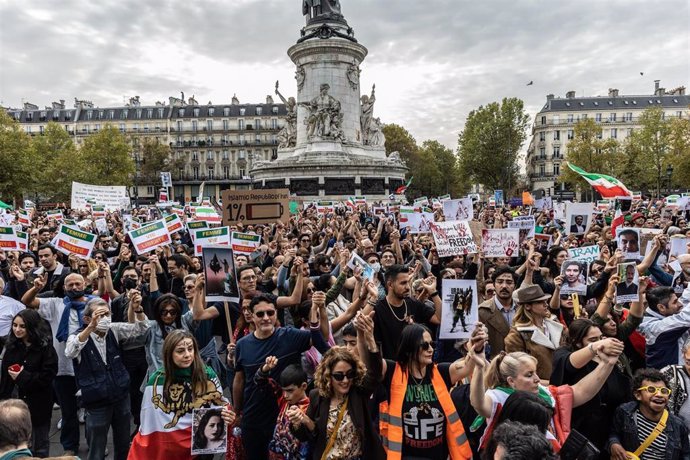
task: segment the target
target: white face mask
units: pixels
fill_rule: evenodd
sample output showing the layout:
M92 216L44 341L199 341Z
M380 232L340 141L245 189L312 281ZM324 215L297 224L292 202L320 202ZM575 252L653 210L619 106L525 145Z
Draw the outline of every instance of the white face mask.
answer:
M372 264L370 264L370 265L374 271L378 273L380 271L381 267L380 263L376 262Z
M110 328L111 324L111 320L110 316L104 316L100 318L96 327L96 331L101 332L107 332Z

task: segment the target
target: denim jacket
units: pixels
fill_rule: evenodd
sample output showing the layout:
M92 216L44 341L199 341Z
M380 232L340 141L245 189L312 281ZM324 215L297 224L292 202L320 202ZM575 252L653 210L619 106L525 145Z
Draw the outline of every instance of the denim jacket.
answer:
M633 452L641 445L638 439L638 432L634 415L638 407L638 401L633 401L621 405L616 409L607 447L610 452L611 445L616 443L621 444L626 451ZM666 447L666 460L690 460L690 442L688 436L688 431L683 422L679 417L670 413L664 431L668 439Z

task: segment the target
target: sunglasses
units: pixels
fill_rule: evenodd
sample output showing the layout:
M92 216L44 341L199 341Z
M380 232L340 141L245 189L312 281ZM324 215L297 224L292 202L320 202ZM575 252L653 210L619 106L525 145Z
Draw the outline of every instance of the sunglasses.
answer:
M299 241L304 242L309 242L312 240L308 239L302 239Z
M265 316L272 317L276 314L276 310L268 310L266 311L262 311L254 312L254 315L258 317L258 318L262 318Z
M351 369L344 373L342 372L336 372L331 374L331 375L336 381L340 382L344 380L347 377L348 381L352 381L356 376L356 371L353 369Z
M424 351L429 351L427 350L431 349L435 348L435 342L431 341L429 342L425 341L419 344L419 348Z
M658 394L659 393L664 396L669 396L672 392L672 390L668 388L664 387L659 387L651 386L652 385L644 387L637 388L636 392L637 391L642 391L646 390L649 394L654 395Z
M486 292L487 294L491 295L495 294L495 289L487 289Z
M186 291L187 290L191 290L195 287L192 285L188 285L190 286L184 286L184 290Z
M176 310L162 310L161 312L161 316L177 316L177 314L178 314Z

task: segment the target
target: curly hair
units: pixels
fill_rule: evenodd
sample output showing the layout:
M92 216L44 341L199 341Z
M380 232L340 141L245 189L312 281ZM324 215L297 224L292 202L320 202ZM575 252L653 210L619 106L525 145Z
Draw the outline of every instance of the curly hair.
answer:
M351 365L356 372L356 376L353 383L354 386L362 386L366 371L365 367L361 360L343 346L334 346L325 353L314 374L314 385L318 390L320 395L327 398L333 396L333 389L331 381L331 372L338 362L343 361Z

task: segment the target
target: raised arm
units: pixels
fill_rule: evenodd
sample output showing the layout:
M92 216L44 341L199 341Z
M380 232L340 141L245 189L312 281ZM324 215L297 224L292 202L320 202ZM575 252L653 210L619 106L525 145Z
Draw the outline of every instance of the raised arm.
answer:
M34 279L33 286L22 296L21 302L28 308L34 309L38 309L40 305L39 301L36 297L39 292L45 287L47 280L47 273L43 273L42 275L38 276Z
M467 356L465 358L456 360L450 367L449 371L452 384L454 384L472 375L475 368L475 361ZM474 348L476 353L483 353L485 343L488 338L488 335L482 323L478 322L476 325L469 342L464 345L468 348Z
M374 337L374 325L373 316L376 314L373 311L367 314L360 312L356 315L355 326L357 330L357 345L360 356L367 368L375 368L375 364L370 362L370 353L378 353L378 346ZM387 365L385 359L381 359L381 374L378 376L373 376L377 381L381 381L385 375L387 370Z
M474 371L472 375L470 387L470 401L472 406L479 415L486 418L490 418L493 405L492 399L486 394L485 381L485 372L489 364L486 359L484 350L478 353L474 349L474 347L470 347L468 351L468 359L474 361Z
M430 318L429 322L436 325L440 324L441 320L442 310L442 304L441 297L436 289L436 276L430 275L422 281L422 285L434 304L435 311L434 315Z
M212 320L219 316L219 311L215 308L205 308L206 304L205 293L205 274L199 274L196 279L194 288L194 292L191 304L192 315L195 321Z
M599 355L601 361L595 369L574 385L572 385L573 395L573 407L578 407L584 404L593 398L600 390L616 364L619 356L623 349L623 345L620 341L614 348L614 354L609 355L600 350Z

